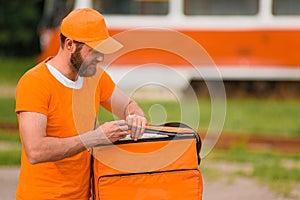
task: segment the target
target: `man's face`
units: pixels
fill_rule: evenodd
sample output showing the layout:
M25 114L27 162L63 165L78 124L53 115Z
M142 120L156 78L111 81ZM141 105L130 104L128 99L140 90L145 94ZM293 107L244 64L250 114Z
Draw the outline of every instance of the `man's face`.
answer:
M99 62L103 61L104 57L105 56L101 53L94 50L90 47L84 44L83 43L82 49L80 46L78 49L77 47L75 52L71 54L71 56L70 61L74 68L77 69L78 73L79 76L84 77L88 77L93 76L96 72L96 67Z

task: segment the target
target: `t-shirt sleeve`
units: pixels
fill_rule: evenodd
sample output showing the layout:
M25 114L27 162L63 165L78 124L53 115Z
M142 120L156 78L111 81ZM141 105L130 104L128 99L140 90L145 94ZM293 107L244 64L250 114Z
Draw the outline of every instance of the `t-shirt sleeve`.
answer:
M100 79L99 84L99 88L101 92L100 93L100 102L102 102L106 100L110 97L111 97L115 87L115 84L109 75L104 71L103 72Z
M35 112L41 113L47 115L48 113L48 107L50 96L49 92L46 88L46 84L39 78L33 75L29 74L25 74L20 80L18 83L16 90L16 106L15 111L18 115L21 111Z

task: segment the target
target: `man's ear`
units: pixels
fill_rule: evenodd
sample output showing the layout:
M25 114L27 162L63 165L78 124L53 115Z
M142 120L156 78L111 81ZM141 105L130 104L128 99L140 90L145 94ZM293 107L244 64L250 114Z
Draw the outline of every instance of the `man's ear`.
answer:
M64 46L66 50L72 52L70 53L74 53L76 49L76 46L74 42L71 38L66 38L65 42L65 46Z

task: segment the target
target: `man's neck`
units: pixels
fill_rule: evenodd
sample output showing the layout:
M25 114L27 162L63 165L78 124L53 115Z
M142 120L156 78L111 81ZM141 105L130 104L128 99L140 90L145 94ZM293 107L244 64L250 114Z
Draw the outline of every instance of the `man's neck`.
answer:
M73 81L76 81L78 76L77 70L69 64L69 60L68 62L64 57L60 55L60 51L58 54L47 62L48 63L55 68L62 74L67 78Z

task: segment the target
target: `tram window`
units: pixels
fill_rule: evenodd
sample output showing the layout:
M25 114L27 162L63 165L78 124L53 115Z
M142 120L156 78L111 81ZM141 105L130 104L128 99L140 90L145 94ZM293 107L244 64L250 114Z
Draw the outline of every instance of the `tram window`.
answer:
M300 15L300 1L298 0L273 0L273 15Z
M114 14L133 15L166 15L168 14L168 10L169 4L168 0L113 0L105 1L101 0L96 4L98 5L96 9L102 13L103 14Z
M184 14L187 15L253 15L257 14L258 10L258 4L259 4L258 0L184 0Z

